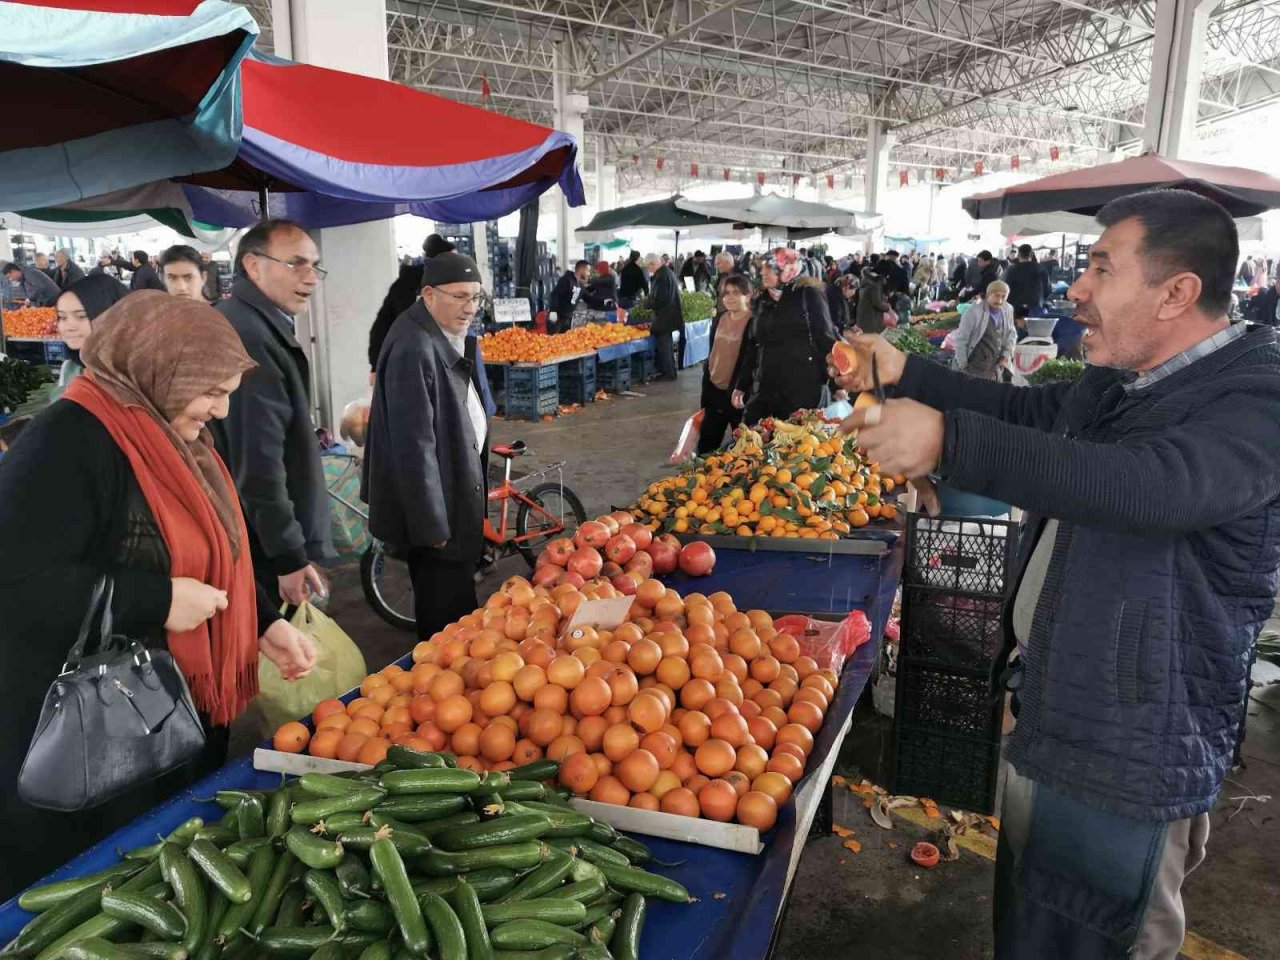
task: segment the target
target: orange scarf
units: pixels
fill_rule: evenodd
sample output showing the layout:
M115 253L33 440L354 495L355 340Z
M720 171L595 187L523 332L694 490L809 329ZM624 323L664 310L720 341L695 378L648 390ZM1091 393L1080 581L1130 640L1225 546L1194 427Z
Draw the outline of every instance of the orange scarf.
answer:
M156 418L139 406L123 404L88 376L77 377L63 395L88 410L101 422L128 459L143 494L156 519L171 557L170 577L189 577L227 592L228 607L189 632L167 632L168 646L190 687L196 705L216 725L225 725L242 712L258 690L258 659L256 591L249 551L235 549L206 489ZM218 455L210 449L227 490L234 490L234 483ZM248 543L244 520L237 503L235 511L239 544Z

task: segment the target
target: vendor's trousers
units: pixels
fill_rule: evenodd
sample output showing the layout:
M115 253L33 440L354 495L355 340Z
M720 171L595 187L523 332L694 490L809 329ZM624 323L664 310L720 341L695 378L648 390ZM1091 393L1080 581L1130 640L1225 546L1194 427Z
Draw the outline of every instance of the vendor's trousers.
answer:
M676 373L673 339L672 332L652 333L655 351L655 363L658 375L663 377L674 378Z
M441 559L432 548L410 550L407 560L413 585L416 625L420 639L428 639L447 625L472 612L479 606L475 585L476 562Z
M996 960L1176 960L1186 929L1181 890L1185 877L1204 860L1209 827L1208 814L1171 822L1134 821L1090 806L1023 777L1010 766L1002 800L994 905Z

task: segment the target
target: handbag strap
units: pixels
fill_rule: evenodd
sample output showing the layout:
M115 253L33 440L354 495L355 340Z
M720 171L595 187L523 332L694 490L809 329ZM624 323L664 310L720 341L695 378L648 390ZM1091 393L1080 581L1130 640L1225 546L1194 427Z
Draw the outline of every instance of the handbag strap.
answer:
M69 651L63 669L64 674L78 665L84 654L95 616L100 616L99 649L106 648L112 635L113 623L112 604L114 592L114 579L110 576L104 573L97 580L92 591L88 607L77 636L77 640Z

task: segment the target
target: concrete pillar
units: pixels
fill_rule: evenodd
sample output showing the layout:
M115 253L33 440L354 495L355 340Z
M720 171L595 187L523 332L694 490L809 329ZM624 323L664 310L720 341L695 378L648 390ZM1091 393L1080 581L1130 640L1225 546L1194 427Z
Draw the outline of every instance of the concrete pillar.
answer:
M873 119L868 121L866 183L865 190L865 209L872 213L880 213L884 195L889 165L889 153L896 139L893 135L886 132L881 121Z
M1150 86L1145 115L1144 148L1172 159L1191 156L1196 140L1195 133L1207 23L1215 3L1205 0L1157 0Z
M491 292L493 287L493 278L491 274L491 267L486 226L485 221L477 221L472 224L474 258L481 275L481 281L485 288Z
M599 210L609 210L618 206L618 192L617 188L618 178L617 165L605 163L601 165Z
M343 406L368 390L367 343L370 328L389 285L397 274L396 248L391 220L317 230L317 240L328 275L314 301L310 317L299 321L299 339L311 350L315 397L320 423L336 428ZM388 79L385 0L273 0L275 52L303 62L383 79Z
M572 79L567 72L569 61L563 42L556 47L553 60L556 72L553 76L554 127L575 137L579 146L579 157L585 161L584 117L589 105L587 95L573 91ZM583 246L573 233L581 224L581 208L571 208L562 192L555 191L557 202L557 260L562 271L582 256Z

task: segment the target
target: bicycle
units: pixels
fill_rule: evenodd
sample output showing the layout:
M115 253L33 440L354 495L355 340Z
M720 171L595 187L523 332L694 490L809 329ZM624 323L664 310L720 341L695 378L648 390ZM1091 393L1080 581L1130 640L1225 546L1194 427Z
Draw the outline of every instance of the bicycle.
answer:
M575 526L587 520L585 511L577 495L563 483L563 462L554 463L515 482L511 480L512 460L529 452L523 441L492 446L491 452L504 460L503 482L487 492L487 513L500 504L497 528L487 514L483 524L484 545L483 568L490 568L500 560L517 552L521 554L532 569L542 547L551 540L568 532L567 518L571 516ZM370 544L361 557L361 584L367 601L378 616L392 626L406 630L415 629L412 577L405 557L371 536ZM367 523L368 513L330 488L330 496L354 512ZM514 519L514 536L508 536L509 505L514 499L519 506ZM556 480L535 485L526 492L519 487L553 473L557 474Z

